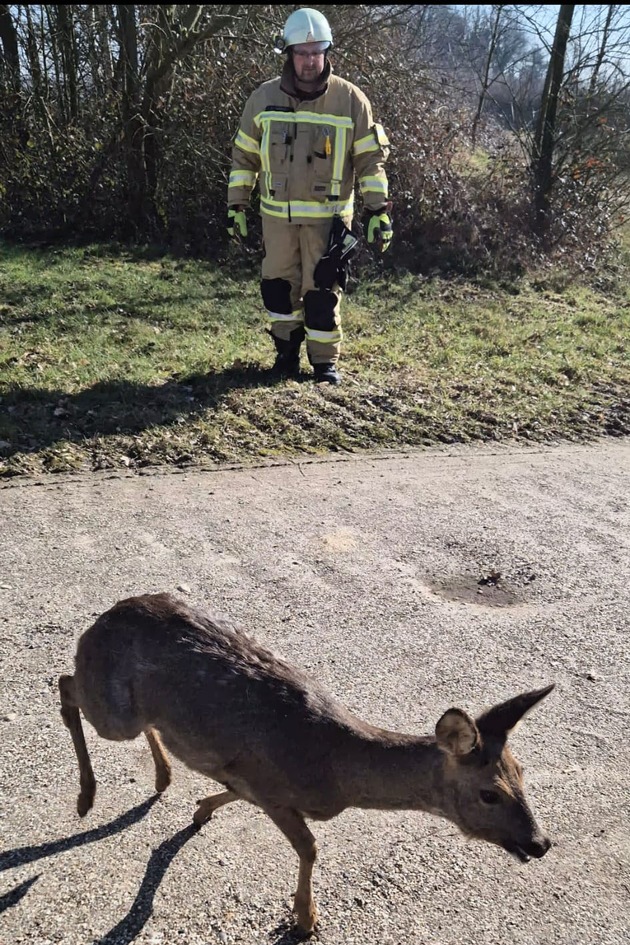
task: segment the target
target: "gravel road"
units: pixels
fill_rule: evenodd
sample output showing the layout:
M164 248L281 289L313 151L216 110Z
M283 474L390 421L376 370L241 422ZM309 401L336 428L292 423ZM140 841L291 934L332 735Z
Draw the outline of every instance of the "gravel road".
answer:
M122 744L102 741L85 726L99 788L94 809L81 821L75 811L78 771L70 738L59 717L57 676L72 671L76 638L99 613L130 594L170 590L229 614L265 644L317 676L354 711L370 722L403 731L431 733L445 709L455 704L474 714L517 692L555 682L557 688L515 731L510 744L524 767L529 800L554 845L545 858L522 866L498 848L467 841L448 823L425 814L351 810L313 829L321 850L314 877L322 945L576 945L626 945L630 937L630 755L625 737L630 719L628 619L630 600L630 439L531 450L481 447L421 451L240 469L12 480L0 486L0 739L0 945L149 945L293 942L289 906L297 875L297 857L266 816L246 804L229 805L197 834L190 827L195 801L215 786L175 762L173 784L158 801L153 794L153 765L144 739Z

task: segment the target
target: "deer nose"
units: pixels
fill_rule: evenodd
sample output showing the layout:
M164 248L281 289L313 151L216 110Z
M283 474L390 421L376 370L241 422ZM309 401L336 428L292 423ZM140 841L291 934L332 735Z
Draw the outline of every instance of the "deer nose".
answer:
M531 856L538 858L542 858L547 853L551 846L551 842L549 838L543 835L540 839L533 840L528 846L526 852Z

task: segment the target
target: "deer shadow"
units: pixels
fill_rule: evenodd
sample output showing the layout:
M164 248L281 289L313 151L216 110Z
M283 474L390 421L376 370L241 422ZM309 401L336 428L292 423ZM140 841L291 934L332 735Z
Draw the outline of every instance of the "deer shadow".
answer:
M122 919L103 936L93 941L93 945L130 945L144 927L152 915L155 895L172 861L187 842L200 831L194 824L190 824L179 831L170 838L162 842L151 854L143 879L135 899L126 916ZM301 932L288 920L283 920L269 935L270 945L296 945L309 936Z
M41 874L37 874L15 887L7 893L0 896L0 914L14 906L20 901L39 878Z
M158 793L108 823L75 835L37 845L21 847L10 850L0 852L0 872L13 868L78 847L104 839L120 832L145 817L160 796Z
M93 945L129 945L137 936L152 915L155 894L171 862L184 845L198 832L198 828L192 823L163 842L152 852L141 884L135 899L126 916L101 938L95 939Z
M129 945L138 935L152 916L155 895L172 861L188 841L199 832L197 827L191 823L163 842L152 852L135 899L126 915L101 937L93 940L93 945ZM155 795L108 823L82 833L41 844L0 852L0 871L16 867L109 837L138 822L147 814L160 795ZM288 919L280 922L269 934L269 945L296 945L307 937ZM0 897L0 913L18 904L42 875L37 874Z
M0 872L27 864L78 847L101 840L116 834L142 819L149 811L159 797L159 793L155 795L108 823L84 832L67 837L37 845L26 846L0 852ZM0 896L0 914L19 903L42 874L38 874L23 882L7 893Z

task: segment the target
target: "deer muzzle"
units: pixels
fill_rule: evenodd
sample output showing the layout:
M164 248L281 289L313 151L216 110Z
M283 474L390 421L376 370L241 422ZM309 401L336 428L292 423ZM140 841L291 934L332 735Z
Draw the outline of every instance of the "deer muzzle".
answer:
M542 835L523 844L509 843L504 844L504 848L509 852L516 856L522 862L528 862L533 857L538 859L543 857L548 851L551 846L551 841L546 836Z

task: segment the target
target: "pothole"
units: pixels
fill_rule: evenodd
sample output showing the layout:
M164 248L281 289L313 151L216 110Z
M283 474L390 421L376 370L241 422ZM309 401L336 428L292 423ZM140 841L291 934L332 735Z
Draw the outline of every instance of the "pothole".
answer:
M459 575L451 575L428 582L428 586L434 594L448 601L472 604L479 606L503 608L513 607L523 603L525 599L522 588L517 589L498 571L492 570L487 573L475 576L472 572Z

